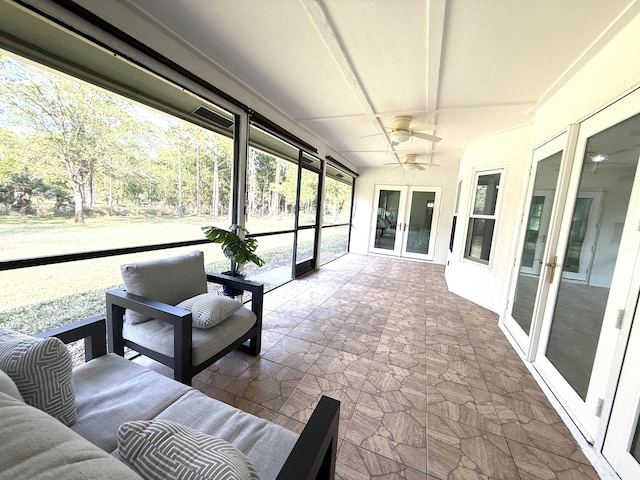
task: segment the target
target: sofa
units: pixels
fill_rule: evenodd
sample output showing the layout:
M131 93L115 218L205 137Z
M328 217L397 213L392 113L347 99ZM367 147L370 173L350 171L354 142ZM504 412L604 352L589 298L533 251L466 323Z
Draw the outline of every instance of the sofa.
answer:
M339 411L339 401L323 396L300 435L209 397L199 391L116 354L106 352L106 322L104 317L95 317L43 333L38 339L0 328L0 479L102 479L179 478L288 479L334 479ZM66 344L84 338L86 363L74 368Z

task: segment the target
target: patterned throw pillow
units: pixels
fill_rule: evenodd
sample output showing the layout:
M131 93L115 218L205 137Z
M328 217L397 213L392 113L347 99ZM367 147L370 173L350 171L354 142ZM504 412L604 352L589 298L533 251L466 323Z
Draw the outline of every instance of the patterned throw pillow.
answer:
M241 451L225 440L213 437L173 422L161 420L133 421L122 424L117 432L118 452L121 459L146 480L162 480L166 479L187 480L222 479L247 480L258 480L257 472Z
M204 293L183 301L175 306L188 310L192 312L192 326L199 328L211 328L227 318L243 305L240 301L227 297L215 294Z
M63 342L56 338L37 338L0 328L0 368L12 379L26 403L46 412L68 426L74 425L76 418L75 392L72 380L72 362L70 354Z

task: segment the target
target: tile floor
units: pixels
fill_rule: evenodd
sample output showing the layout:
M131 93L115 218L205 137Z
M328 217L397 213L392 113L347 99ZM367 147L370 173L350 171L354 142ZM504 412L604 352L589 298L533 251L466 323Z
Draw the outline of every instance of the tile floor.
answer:
M193 384L206 394L300 432L321 394L341 400L340 437L336 476L340 479L442 479L571 480L599 478L572 437L498 327L496 315L447 291L443 266L396 259L350 254L322 267L319 271L281 287L265 295L263 350L258 358L234 352L195 378Z

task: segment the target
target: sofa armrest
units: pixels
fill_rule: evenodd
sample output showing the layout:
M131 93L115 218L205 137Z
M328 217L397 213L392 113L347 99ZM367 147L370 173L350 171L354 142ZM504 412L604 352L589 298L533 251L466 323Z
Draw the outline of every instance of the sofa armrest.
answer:
M54 337L58 338L66 344L79 340L84 339L85 362L106 354L106 320L104 316L95 316L43 332L36 336L41 338Z
M340 402L332 398L323 395L298 439L277 478L282 480L295 478L301 480L333 480L335 476L335 467L337 448Z

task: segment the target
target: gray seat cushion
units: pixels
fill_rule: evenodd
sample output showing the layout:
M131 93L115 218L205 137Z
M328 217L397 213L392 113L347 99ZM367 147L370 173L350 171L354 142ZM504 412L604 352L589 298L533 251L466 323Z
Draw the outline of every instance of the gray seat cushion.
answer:
M182 384L127 360L115 354L109 354L97 358L73 370L73 379L76 389L77 417L72 429L94 444L108 452L113 452L117 447L116 437L119 426L126 421L137 420L148 420L153 418L191 389Z
M159 415L157 419L173 421L215 437L221 438L231 443L243 453L255 467L261 480L275 479L291 451L298 438L298 435L280 426L237 409L207 396L196 390L191 390Z
M244 454L254 466L262 480L275 479L297 440L298 435L282 427L211 398L194 389L114 354L107 354L73 370L78 411L76 424L71 428L96 445L117 457L117 431L121 424L129 421L159 419L173 421L198 431L230 442Z
M222 350L250 330L256 320L256 315L246 307L242 307L224 321L209 329L192 328L193 365L198 365ZM136 324L124 323L123 328L123 337L145 347L173 358L174 338L174 329L172 324L154 319L145 322Z

